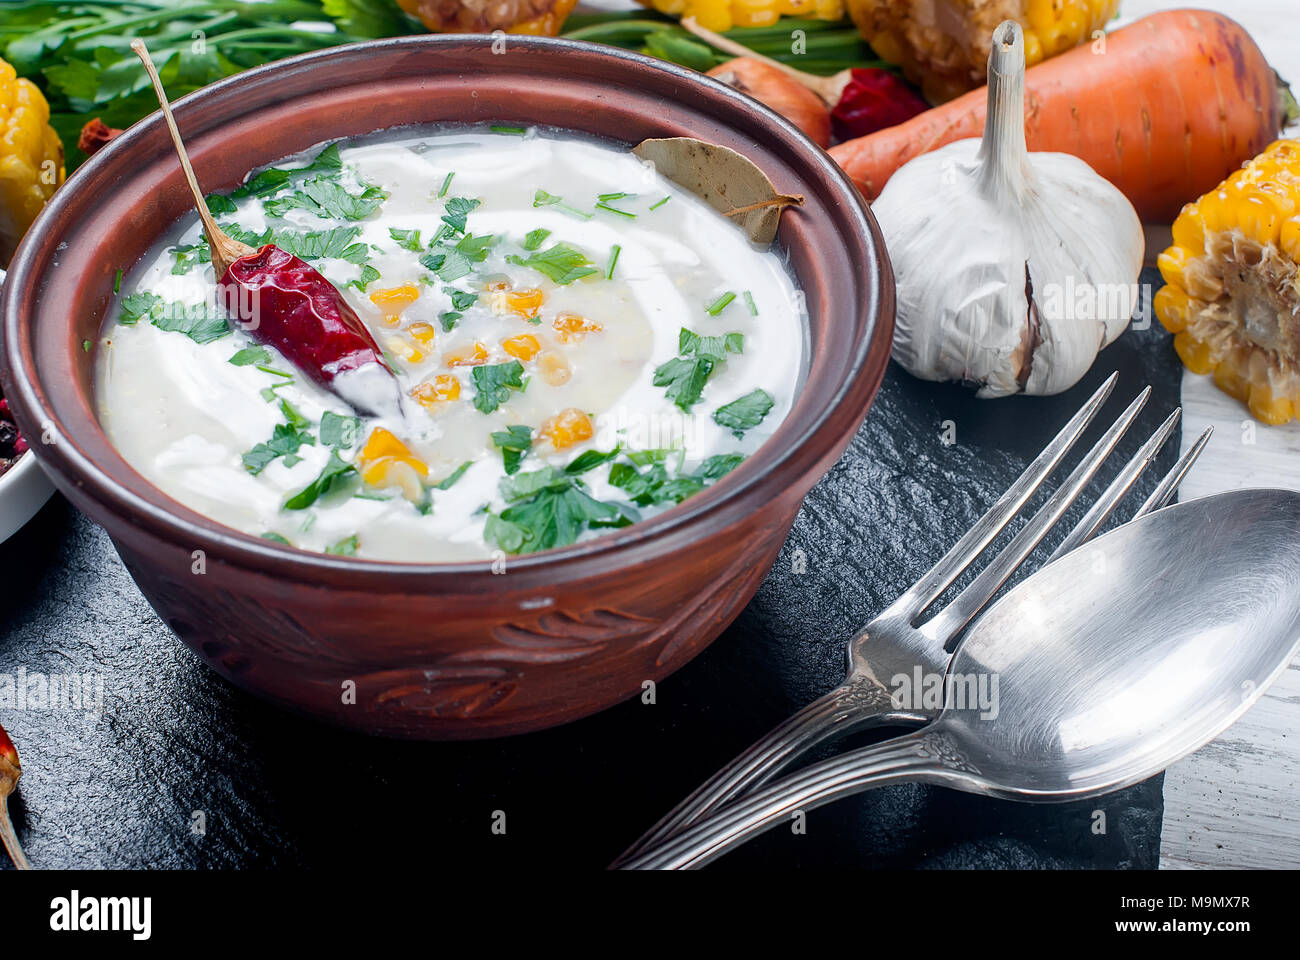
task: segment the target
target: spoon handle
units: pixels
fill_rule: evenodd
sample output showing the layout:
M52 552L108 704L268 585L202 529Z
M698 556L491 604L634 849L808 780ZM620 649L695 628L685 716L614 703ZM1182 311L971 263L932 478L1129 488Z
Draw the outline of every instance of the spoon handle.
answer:
M686 828L658 846L625 860L619 869L695 869L796 814L810 810L844 797L889 784L913 781L942 782L951 786L955 773L970 775L977 773L950 738L935 726L822 761L741 799L711 817Z
M667 814L611 865L618 868L638 853L661 842L684 827L719 809L732 800L765 783L794 757L830 738L900 719L887 689L870 678L855 676L791 716L725 766Z

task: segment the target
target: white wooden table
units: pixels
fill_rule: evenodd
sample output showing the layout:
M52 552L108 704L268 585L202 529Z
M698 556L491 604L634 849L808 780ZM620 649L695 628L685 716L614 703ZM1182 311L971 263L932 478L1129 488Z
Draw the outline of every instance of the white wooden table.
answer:
M1300 867L1300 659L1296 660L1256 706L1216 741L1169 769L1165 782L1166 807L1161 860L1162 868L1245 867ZM1182 500L1244 487L1280 487L1300 489L1300 423L1271 428L1253 423L1243 405L1218 391L1210 377L1185 373L1182 387L1184 411L1183 439L1184 449L1210 424L1216 432L1199 463L1182 487ZM1274 68L1300 88L1300 4L1295 0L1123 0L1121 24L1159 10L1192 7L1214 9L1232 17L1249 30ZM1151 260L1161 251L1157 248L1147 250Z

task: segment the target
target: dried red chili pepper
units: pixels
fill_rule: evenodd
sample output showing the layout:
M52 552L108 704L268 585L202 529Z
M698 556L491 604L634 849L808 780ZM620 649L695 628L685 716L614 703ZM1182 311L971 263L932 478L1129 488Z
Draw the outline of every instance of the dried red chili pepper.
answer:
M336 392L358 410L372 415L400 411L400 396L392 372L367 328L336 288L308 263L270 243L230 262L220 280L228 313L241 322L255 340L275 347L301 371L322 387Z
M831 112L832 129L838 139L845 140L869 134L904 122L929 109L929 104L922 98L900 77L891 71L877 68L855 68L849 71L849 80Z
M84 124L78 139L78 148L88 155L94 154L114 138L122 133L121 129L109 127L97 117Z
M17 751L4 728L0 726L0 840L18 869L30 869L30 865L23 852L12 826L7 807L8 796L16 789L22 771Z
M339 291L321 274L304 261L269 243L257 250L226 235L215 223L198 185L158 74L143 41L136 39L131 45L149 73L208 240L213 265L220 280L221 298L228 311L257 342L274 346L315 383L336 393L363 414L401 415L401 392L393 372L367 328Z

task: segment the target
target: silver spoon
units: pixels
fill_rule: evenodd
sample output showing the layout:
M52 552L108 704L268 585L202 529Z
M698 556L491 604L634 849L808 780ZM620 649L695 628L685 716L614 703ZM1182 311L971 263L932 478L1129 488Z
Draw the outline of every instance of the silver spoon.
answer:
M947 670L953 692L937 720L921 730L820 762L740 800L622 865L624 869L683 869L699 867L794 814L892 782L924 782L1012 800L1050 803L1100 795L1146 779L1216 737L1248 709L1300 650L1300 493L1281 490L1245 490L1215 495L1166 508L1131 522L1054 561L1007 593L970 630ZM999 692L992 710L961 703L956 682L982 678Z

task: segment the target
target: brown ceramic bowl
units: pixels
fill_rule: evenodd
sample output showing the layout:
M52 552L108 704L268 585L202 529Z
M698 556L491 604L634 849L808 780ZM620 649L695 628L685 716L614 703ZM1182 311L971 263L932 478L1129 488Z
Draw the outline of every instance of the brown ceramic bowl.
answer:
M141 590L170 628L220 674L259 696L359 730L415 738L475 738L517 733L560 724L612 706L685 664L718 635L747 603L768 571L807 491L839 457L869 408L890 355L894 287L877 228L852 185L827 155L774 113L701 74L619 50L557 39L512 37L501 55L486 36L432 36L395 39L321 51L245 72L182 99L175 110L204 189L230 189L253 169L326 141L402 125L442 121L547 124L633 143L650 137L690 136L730 146L754 159L782 192L806 195L806 204L785 214L779 236L808 299L811 345L806 385L777 435L723 481L658 517L586 543L511 560L501 576L488 563L404 564L303 553L236 532L187 509L144 481L115 451L98 424L92 400L92 359L81 343L97 338L118 268L129 268L191 204L159 114L133 127L84 165L57 194L16 253L3 294L4 384L25 433L54 441L35 445L38 458L62 492L107 530Z

